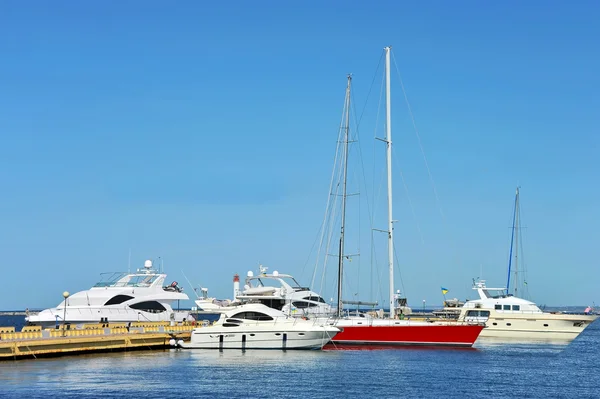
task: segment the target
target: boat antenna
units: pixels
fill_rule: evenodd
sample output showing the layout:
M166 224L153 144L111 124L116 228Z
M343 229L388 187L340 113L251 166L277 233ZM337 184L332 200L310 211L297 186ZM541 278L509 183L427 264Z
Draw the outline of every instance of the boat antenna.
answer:
M131 266L131 248L129 249L128 264L128 274L130 274Z
M348 81L347 82L345 108L344 146L343 159L343 182L341 220L341 225L339 249L338 278L338 285L337 290L338 298L337 316L341 317L343 312L342 293L343 268L344 256L344 245L345 223L347 192L348 151L349 139L350 105L350 99L352 75L348 73L347 77Z
M393 320L395 316L394 291L394 279L393 256L394 251L393 244L393 229L392 206L392 149L391 126L391 94L390 71L390 60L391 46L384 48L385 52L386 100L386 136L385 140L387 149L387 182L388 188L387 192L388 206L388 253L389 275L389 294L390 316Z

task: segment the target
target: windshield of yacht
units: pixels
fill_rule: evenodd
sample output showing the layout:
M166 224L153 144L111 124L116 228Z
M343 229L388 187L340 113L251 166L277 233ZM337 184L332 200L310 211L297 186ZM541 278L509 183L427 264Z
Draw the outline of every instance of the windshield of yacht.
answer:
M504 293L506 292L502 289L484 289L483 291L487 298L502 298L508 296Z
M259 277L252 279L258 281L258 286L273 286L273 280L280 280L284 282L296 290L304 289L292 276L286 277L279 276L277 277Z
M123 272L116 272L112 273L101 273L102 280L94 285L94 287L142 287L149 286L161 276L157 274L141 274L129 275Z

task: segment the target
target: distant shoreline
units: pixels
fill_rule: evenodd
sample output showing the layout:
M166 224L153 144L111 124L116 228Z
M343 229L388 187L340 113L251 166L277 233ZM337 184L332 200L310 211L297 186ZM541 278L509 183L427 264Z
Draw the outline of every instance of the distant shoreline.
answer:
M549 312L554 311L579 311L580 308L582 313L587 306L585 305L575 305L571 306L540 306L541 310ZM26 310L6 310L4 311L0 310L0 316L26 316L27 314ZM434 310L444 308L441 304L439 307L433 307L435 308L428 307L425 309L413 308L413 313L425 313L430 312ZM36 314L42 311L44 309L31 309L28 314ZM180 308L180 310L187 310L191 311L191 309Z

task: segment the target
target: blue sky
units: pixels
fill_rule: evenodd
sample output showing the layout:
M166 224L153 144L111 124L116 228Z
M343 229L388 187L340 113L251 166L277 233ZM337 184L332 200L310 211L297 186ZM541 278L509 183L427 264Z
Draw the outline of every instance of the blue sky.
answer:
M366 109L359 136L368 178L381 175L382 147L373 140L375 132L380 74L375 74L384 46L392 45L439 196L438 207L395 72L393 103L396 245L401 276L397 281L413 305L441 303L440 285L462 299L470 295L471 278L484 276L492 286L505 284L514 188L521 188L525 262L530 293L536 303L552 305L584 305L599 301L597 285L600 275L597 227L600 223L599 196L600 57L598 53L600 6L594 1L460 2L247 2L70 2L25 4L6 0L0 14L0 238L4 283L0 295L0 309L36 308L57 305L64 290L77 291L93 286L102 271L127 270L129 249L133 267L141 266L146 258L162 258L170 280L202 285L217 297L230 297L232 274L257 269L259 263L309 282L314 266L310 252L323 217L347 75L353 72L356 112ZM359 291L363 301L371 291L357 284L370 280L369 225L360 224L360 268L349 265L349 290ZM379 266L383 277L385 251L378 251ZM409 191L404 190L398 172L402 171ZM366 103L374 75L376 84Z

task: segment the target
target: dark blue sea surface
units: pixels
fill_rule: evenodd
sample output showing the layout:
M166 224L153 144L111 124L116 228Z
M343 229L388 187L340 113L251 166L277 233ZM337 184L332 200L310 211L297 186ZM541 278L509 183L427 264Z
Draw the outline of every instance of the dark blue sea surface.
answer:
M478 342L472 349L443 349L405 348L361 350L291 351L251 351L169 350L88 355L36 360L0 361L0 398L36 398L61 397L96 398L348 398L367 396L374 398L484 397L505 398L600 398L600 323L596 321L570 344L497 344Z

